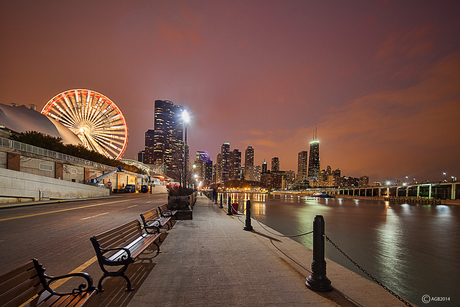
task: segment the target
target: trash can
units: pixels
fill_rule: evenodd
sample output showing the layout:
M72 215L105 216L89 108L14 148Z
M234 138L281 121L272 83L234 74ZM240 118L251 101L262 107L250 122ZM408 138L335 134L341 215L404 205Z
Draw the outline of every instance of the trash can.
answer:
M237 214L238 212L238 203L232 203L231 207L232 211L232 214Z

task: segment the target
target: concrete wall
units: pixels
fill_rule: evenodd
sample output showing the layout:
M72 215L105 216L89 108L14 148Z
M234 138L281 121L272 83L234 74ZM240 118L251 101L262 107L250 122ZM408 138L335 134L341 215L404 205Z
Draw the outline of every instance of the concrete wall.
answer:
M39 200L41 191L43 196L50 199L69 199L106 196L110 195L108 189L72 182L52 178L0 168L0 203L17 202L35 200Z
M167 190L165 185L159 185L157 183L154 187L150 187L153 189L151 189L151 193L154 194L167 193Z

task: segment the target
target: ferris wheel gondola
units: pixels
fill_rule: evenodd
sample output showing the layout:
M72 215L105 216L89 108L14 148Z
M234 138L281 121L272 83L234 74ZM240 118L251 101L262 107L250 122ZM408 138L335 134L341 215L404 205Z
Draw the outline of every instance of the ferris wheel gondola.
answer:
M41 113L52 118L65 126L78 136L81 141L86 148L97 152L113 159L120 159L126 150L128 138L128 131L125 119L120 109L107 97L95 91L84 89L73 89L61 93L52 98L43 108Z

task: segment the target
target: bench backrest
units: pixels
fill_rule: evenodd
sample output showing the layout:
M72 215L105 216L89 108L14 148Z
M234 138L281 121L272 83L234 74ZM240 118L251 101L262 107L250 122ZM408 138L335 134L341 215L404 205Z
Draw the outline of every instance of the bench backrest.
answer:
M153 223L160 218L159 212L157 210L153 209L143 213L140 215L144 225L149 225Z
M138 219L132 221L97 235L93 237L95 237L101 248L106 249L121 247L125 247L143 235L142 230L140 226Z
M158 210L162 211L161 212L161 213L165 213L169 211L169 210L166 204L162 205L161 204L158 208Z
M30 299L36 294L43 292L44 288L40 280L38 273L32 260L24 264L0 275L0 306L7 307L13 307L21 305Z

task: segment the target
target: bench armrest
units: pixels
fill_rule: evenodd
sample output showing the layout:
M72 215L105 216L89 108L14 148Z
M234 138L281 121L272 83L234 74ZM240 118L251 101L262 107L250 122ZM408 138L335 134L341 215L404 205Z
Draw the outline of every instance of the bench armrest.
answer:
M53 294L61 296L72 294L74 294L84 292L89 292L95 290L92 279L90 275L82 272L83 273L73 273L65 275L59 276L49 276L45 274L45 278L48 279L48 282L46 286L45 285L46 290ZM87 281L80 284L79 284L77 288L73 289L71 293L59 293L53 290L51 290L49 286L55 281L57 280L69 278L72 277L81 277L85 279Z
M39 275L40 280L45 289L53 295L64 296L78 293L87 292L91 292L96 289L93 285L93 281L90 275L86 273L72 273L60 276L49 276L45 274L45 270L41 264L39 264L37 259L32 259L35 267ZM54 282L61 279L67 279L73 277L80 277L85 280L76 287L78 288L73 289L72 292L62 293L56 292L55 290L51 289L50 285Z
M102 255L106 253L106 252L113 251L122 250L127 254L125 255L121 255L119 259L121 259L118 261L123 261L123 262L127 260L132 259L130 250L128 248L122 247L114 247L116 248L106 249L100 249L102 253Z
M147 225L143 226L144 230L149 234L153 234L160 233L160 228L158 227L161 226L160 227L163 225L159 224L158 226L154 225ZM156 231L151 232L150 233L149 229L153 229Z

